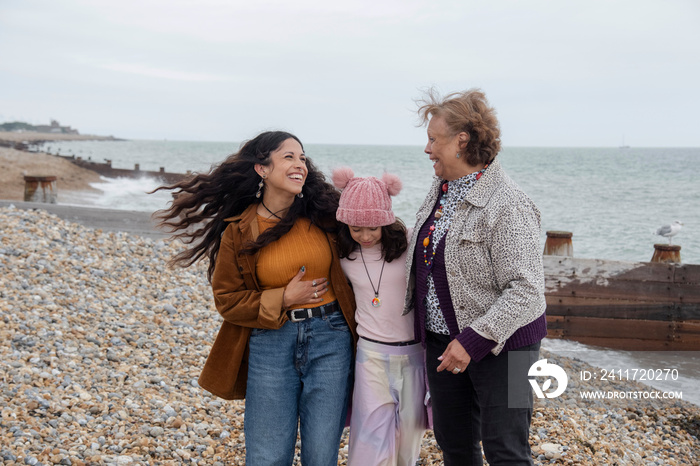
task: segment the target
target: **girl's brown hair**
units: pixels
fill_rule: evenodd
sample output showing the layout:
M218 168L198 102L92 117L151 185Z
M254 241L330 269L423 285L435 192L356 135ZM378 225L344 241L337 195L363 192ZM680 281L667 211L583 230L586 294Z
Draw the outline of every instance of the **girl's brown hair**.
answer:
M407 230L405 225L398 217L393 224L381 227L382 231L380 243L381 243L383 256L386 261L390 262L400 257L407 248L407 237L406 239ZM340 258L347 258L353 260L356 258L350 258L351 253L361 246L352 238L348 225L340 223L340 228L338 234L338 248Z

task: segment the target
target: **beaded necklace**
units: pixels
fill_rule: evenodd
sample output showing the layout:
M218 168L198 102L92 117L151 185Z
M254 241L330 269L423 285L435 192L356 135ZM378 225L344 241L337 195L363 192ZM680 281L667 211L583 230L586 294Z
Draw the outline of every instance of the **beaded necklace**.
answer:
M444 182L441 187L442 195L440 199L438 208L435 213L433 223L429 228L427 236L423 240L424 252L424 262L427 267L431 267L437 248L433 248L432 253L429 258L428 247L431 241L431 237L436 228L437 222L442 218L446 195L449 187L448 182ZM476 176L476 182L480 179L489 164L486 164L483 169L479 171Z
M432 264L432 262L435 255L435 249L432 253L432 256L428 260L428 247L430 244L430 240L432 235L436 228L436 224L439 219L442 218L446 194L448 190L448 182L443 183L441 188L443 193L440 199L438 208L434 215L433 223L429 228L428 234L423 240L424 251L423 252L425 265L429 268Z

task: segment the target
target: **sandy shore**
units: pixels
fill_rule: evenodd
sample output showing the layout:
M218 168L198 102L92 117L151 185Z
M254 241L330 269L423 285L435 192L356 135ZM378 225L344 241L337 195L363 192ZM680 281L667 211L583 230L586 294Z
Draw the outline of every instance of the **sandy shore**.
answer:
M57 199L59 203L66 199L80 199L76 193L86 192L99 193L97 189L91 187L90 183L100 182L100 175L95 172L76 166L67 160L56 156L40 153L26 152L0 146L0 199L13 200L23 200L25 187L24 176L56 176Z
M6 464L54 464L213 465L244 464L243 403L221 401L198 387L196 381L221 320L213 308L204 263L188 269L169 269L165 262L182 247L178 243L89 227L67 221L45 211L0 207L0 368L0 456ZM580 402L562 397L537 401L530 436L535 464L630 465L700 464L700 407L678 400L640 400L620 405L599 400ZM439 450L430 431L423 442L420 465L441 465ZM543 352L542 357L547 357L573 374L594 369L583 363ZM570 390L601 388L587 381L570 380ZM617 390L646 390L638 384L618 382L611 387ZM341 446L338 464L346 464L347 430Z
M112 137L88 135L56 134L29 132L20 133L10 132L0 132L0 199L11 200L23 200L25 187L24 176L56 176L57 202L62 203L80 203L81 192L97 193L101 192L89 185L100 180L100 175L92 171L76 166L69 161L60 157L42 153L28 152L12 148L13 144L25 142L33 143L46 141L63 140L112 140Z
M13 200L19 201L24 200L24 176L56 176L57 199L59 203L79 203L81 197L80 192L100 193L89 184L100 181L100 175L90 170L78 167L67 160L56 156L38 152L28 152L12 148L13 144L25 142L34 143L44 141L64 141L113 139L112 137L71 134L56 134L25 132L19 133L0 131L0 199Z

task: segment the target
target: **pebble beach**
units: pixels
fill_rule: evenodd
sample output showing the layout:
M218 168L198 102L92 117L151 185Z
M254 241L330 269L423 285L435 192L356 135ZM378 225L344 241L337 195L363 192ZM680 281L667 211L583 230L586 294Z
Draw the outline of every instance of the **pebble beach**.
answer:
M169 268L166 263L182 247L179 243L122 232L101 230L63 220L43 210L21 210L12 206L0 208L0 453L4 465L244 465L243 402L220 400L197 386L197 379L221 321L213 306L204 262L187 269ZM621 465L700 465L700 407L680 400L641 400L632 404L616 405L599 401L580 403L558 399L537 400L530 435L534 464ZM419 465L438 465L441 457L431 432L425 434ZM581 362L541 352L573 372L592 369ZM340 447L338 465L346 464L347 429ZM574 388L599 388L577 380L571 382ZM633 383L620 383L620 389L640 389Z

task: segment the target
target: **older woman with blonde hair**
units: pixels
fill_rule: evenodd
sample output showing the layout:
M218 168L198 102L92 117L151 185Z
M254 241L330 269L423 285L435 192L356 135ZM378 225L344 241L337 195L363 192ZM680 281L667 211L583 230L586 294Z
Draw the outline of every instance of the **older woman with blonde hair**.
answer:
M426 152L434 165L434 180L427 197L417 214L417 220L410 243L407 264L408 286L405 312L415 308L415 333L426 349L426 367L431 398L435 437L443 452L445 465L482 464L481 441L488 464L530 465L532 461L528 437L532 408L532 393L527 377L528 368L538 359L540 341L546 334L544 280L540 247L540 213L532 201L505 173L496 157L500 150L500 130L495 111L479 89L471 89L441 98L432 91L426 95L419 110L423 123L428 122Z

